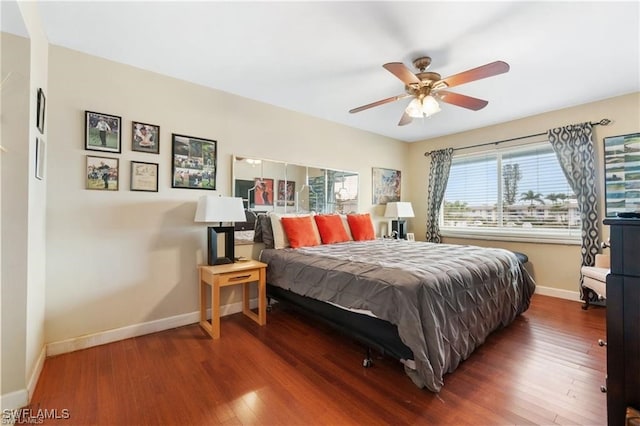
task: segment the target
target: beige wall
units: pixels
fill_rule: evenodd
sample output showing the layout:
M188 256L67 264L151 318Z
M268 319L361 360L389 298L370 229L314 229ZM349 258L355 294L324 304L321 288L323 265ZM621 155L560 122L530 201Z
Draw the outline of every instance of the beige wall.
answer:
M43 31L38 10L35 2L18 2L19 7L29 39L18 38L9 34L2 33L2 78L11 71L12 75L2 87L2 144L8 151L2 154L2 372L2 408L17 408L26 404L35 386L44 358L44 335L46 244L46 182L35 178L35 146L36 136L46 140L47 130L41 135L36 127L36 91L41 87L47 94L48 42Z
M426 186L429 170L429 160L423 154L427 151L448 147L461 147L490 142L543 132L550 128L588 121L595 122L607 117L613 121L609 126L594 126L594 141L596 145L599 203L600 218L604 218L604 207L603 202L604 186L603 137L632 133L640 131L640 93L634 93L579 106L529 117L497 125L411 144L409 148L409 163L410 177L408 185L417 218L411 221L410 227L416 234L417 239L424 240L426 229L426 199ZM576 245L541 244L445 238L445 242L500 247L526 253L531 261L527 268L533 273L538 286L551 287L552 294L577 297L577 287L579 279L580 257L580 247ZM601 231L604 238L608 238L608 226Z
M49 44L41 22L37 2L18 2L29 32L31 42L30 103L30 125L28 179L29 183L28 204L29 208L28 221L28 270L26 330L27 330L26 365L27 386L31 396L35 388L36 381L43 363L45 335L44 323L45 319L45 293L46 243L47 181L35 179L35 144L36 136L44 140L51 150L56 149L48 141L48 117L45 118L44 131L42 135L37 128L36 114L37 108L37 91L40 87L48 97L48 60ZM45 171L47 161L45 157Z
M27 258L27 228L28 158L29 150L22 147L29 146L29 39L5 33L0 33L0 46L2 50L1 74L2 79L11 73L1 91L2 112L1 142L6 151L0 154L2 213L1 217L2 265L1 271L2 287L2 364L1 387L3 395L25 388L26 350Z
M231 155L236 154L360 172L360 210L381 214L371 203L371 166L406 170L407 144L250 100L51 45L49 75L51 80L49 135L51 147L47 181L47 239L46 340L51 342L193 312L198 308L196 265L204 260L206 239L204 227L193 222L197 198L210 191L171 188L171 132L218 140L217 192L228 196L231 190ZM85 155L103 153L84 150L84 113L85 109L123 117L122 154L103 154L120 159L120 189L117 193L84 190ZM156 162L160 164L158 193L129 192L130 160ZM131 152L131 120L155 124L161 126L160 155ZM230 292L223 294L223 304L235 301L237 296Z

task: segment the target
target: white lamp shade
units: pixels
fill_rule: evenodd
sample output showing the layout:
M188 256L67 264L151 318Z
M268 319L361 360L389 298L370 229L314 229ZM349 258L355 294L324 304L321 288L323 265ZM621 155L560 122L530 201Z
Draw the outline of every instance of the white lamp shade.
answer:
M242 198L215 196L202 196L198 201L194 222L244 222L246 219Z
M386 217L391 217L400 218L404 217L409 218L414 218L414 213L410 202L390 202L386 204L386 209L384 215Z

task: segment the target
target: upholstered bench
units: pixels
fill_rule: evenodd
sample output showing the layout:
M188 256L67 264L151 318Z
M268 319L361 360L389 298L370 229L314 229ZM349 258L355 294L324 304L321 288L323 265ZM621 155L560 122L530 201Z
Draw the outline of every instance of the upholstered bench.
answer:
M599 300L606 299L606 278L610 271L610 259L608 255L598 254L596 257L594 266L584 266L581 268L581 272L583 279L583 286L586 290L590 290L596 294ZM583 309L587 309L589 305L589 298L586 296Z

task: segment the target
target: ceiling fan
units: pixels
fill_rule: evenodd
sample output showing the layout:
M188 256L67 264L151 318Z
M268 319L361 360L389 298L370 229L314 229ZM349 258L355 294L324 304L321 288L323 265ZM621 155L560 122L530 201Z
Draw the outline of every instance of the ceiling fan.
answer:
M367 109L410 97L415 98L409 103L398 124L400 126L406 125L412 122L413 118L427 117L441 111L437 100L454 105L476 111L486 107L488 101L444 90L449 88L507 72L510 68L506 62L497 61L447 77L443 79L439 73L425 71L431 63L431 58L426 56L414 59L413 64L420 72L415 74L406 67L403 63L395 62L384 64L383 67L400 79L405 85L406 93L388 98L352 109L348 112L356 113Z

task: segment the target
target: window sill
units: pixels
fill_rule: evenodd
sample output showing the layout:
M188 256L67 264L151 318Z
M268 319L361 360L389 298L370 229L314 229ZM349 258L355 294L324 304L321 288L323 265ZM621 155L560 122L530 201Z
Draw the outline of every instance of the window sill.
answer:
M474 239L498 241L521 242L547 244L581 245L581 240L580 236L562 236L540 233L511 233L497 232L486 229L476 229L454 230L441 228L441 235L444 237L466 239Z

